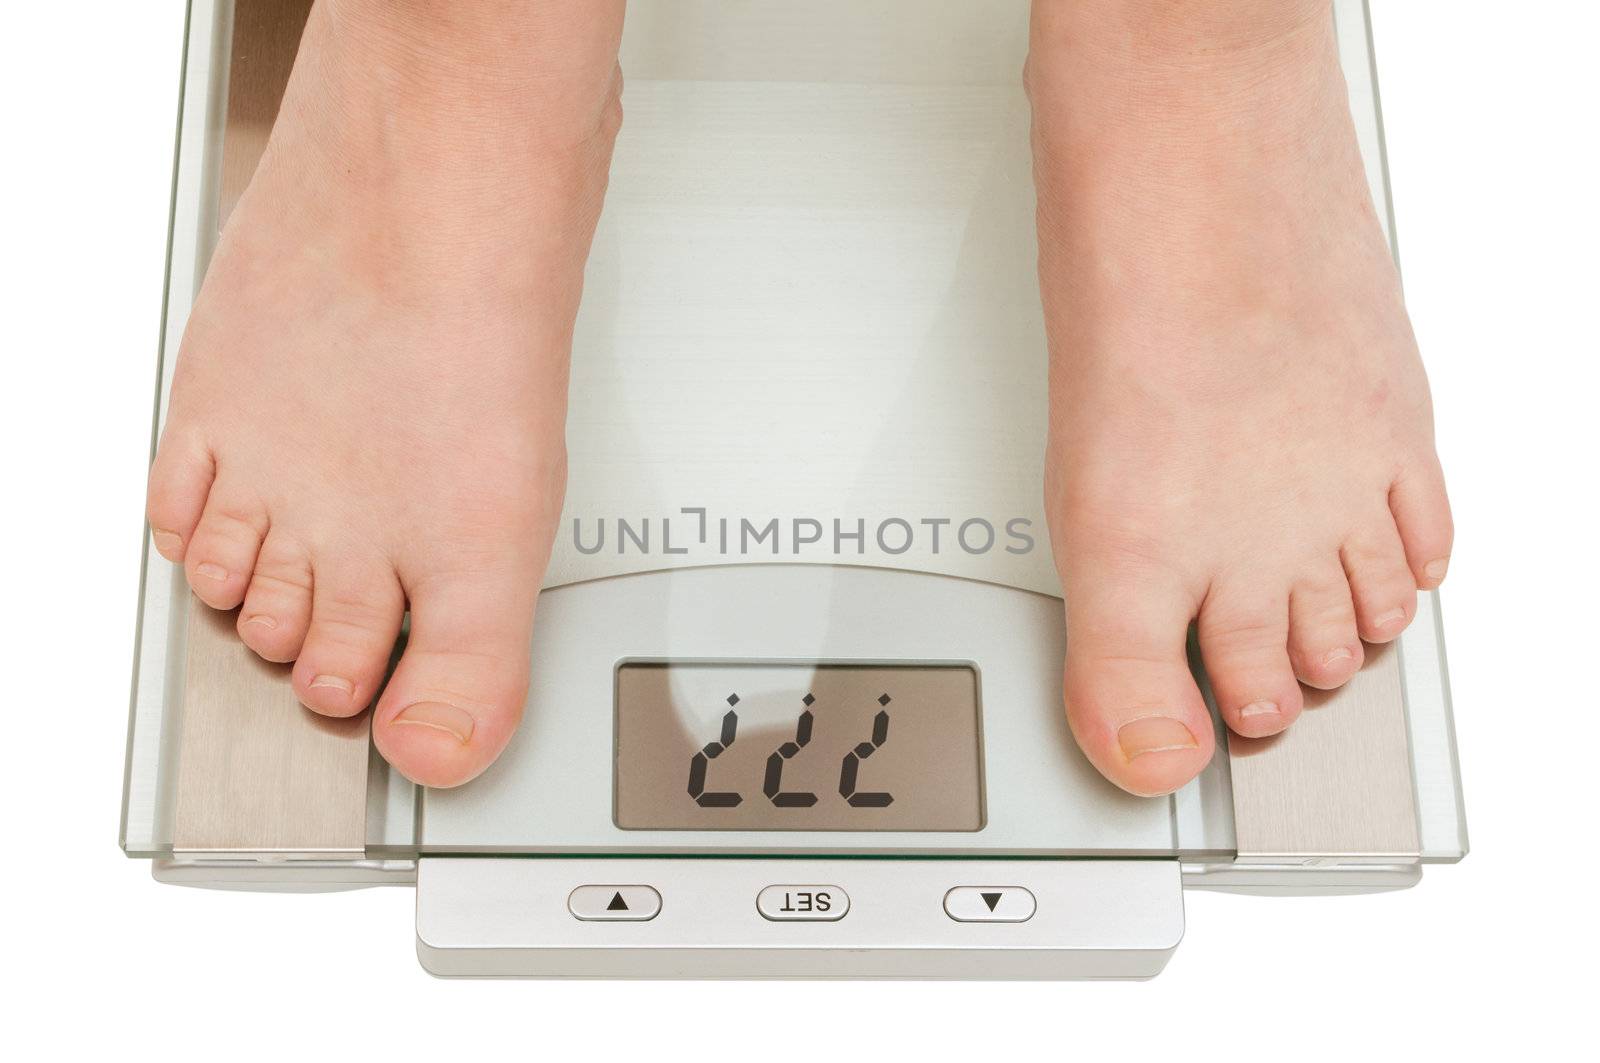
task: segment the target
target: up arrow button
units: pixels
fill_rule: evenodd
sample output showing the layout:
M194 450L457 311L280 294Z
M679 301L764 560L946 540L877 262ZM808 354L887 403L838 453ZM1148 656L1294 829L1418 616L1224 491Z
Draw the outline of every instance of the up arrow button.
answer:
M1028 921L1036 912L1035 896L1026 888L1019 886L972 886L951 888L944 897L944 909L949 917L959 922L970 923L1018 923Z
M573 890L568 898L568 909L575 918L587 921L647 921L657 917L662 907L661 895L649 885L582 885Z

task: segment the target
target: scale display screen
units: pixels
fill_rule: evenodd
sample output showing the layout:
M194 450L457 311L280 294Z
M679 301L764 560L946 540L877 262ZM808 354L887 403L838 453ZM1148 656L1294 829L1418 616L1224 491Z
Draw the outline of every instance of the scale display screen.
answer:
M618 666L616 688L615 822L621 829L795 831L976 831L984 822L977 674L971 666L629 662Z

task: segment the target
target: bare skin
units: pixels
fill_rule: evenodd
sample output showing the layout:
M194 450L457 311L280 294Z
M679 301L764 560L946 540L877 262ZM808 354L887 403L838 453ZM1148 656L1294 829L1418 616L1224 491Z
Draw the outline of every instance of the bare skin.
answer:
M499 754L517 725L527 688L532 615L564 491L567 362L585 258L601 204L621 102L616 56L622 5L581 0L535 5L323 0L314 8L278 123L260 168L227 226L187 329L149 490L148 515L159 552L184 566L195 595L216 609L239 608L238 635L266 660L294 663L293 688L307 707L335 717L363 712L377 694L408 606L412 622L406 652L375 708L373 737L382 754L414 781L449 787L476 776Z
M1223 718L1240 735L1265 737L1289 727L1303 706L1302 685L1333 689L1356 672L1366 643L1394 640L1416 614L1416 593L1443 580L1451 548L1451 520L1433 440L1429 390L1359 156L1326 3L1283 0L1204 5L1132 0L1037 0L1027 81L1034 107L1042 290L1052 353L1047 502L1068 617L1065 693L1071 728L1088 757L1112 781L1137 794L1168 793L1193 778L1212 756L1217 738L1184 656L1191 620Z
M400 772L430 786L454 786L482 772L512 736L526 695L532 617L563 491L565 398L571 330L620 112L616 57L622 1L319 0L266 158L225 232L186 335L148 497L154 540L208 606L239 609L239 637L269 661L293 661L296 695L319 713L354 715L374 700L406 609L413 620L405 655L374 708L374 741ZM1217 742L1183 653L1192 620L1227 724L1243 735L1268 736L1290 725L1302 706L1301 685L1335 688L1360 668L1365 642L1395 639L1448 565L1451 523L1433 443L1428 388L1361 167L1324 2L1281 0L1177 4L1152 0L1036 0L1027 83L1034 105L1042 293L1052 352L1047 501L1068 615L1067 712L1080 745L1106 777L1136 794L1167 793L1195 777Z

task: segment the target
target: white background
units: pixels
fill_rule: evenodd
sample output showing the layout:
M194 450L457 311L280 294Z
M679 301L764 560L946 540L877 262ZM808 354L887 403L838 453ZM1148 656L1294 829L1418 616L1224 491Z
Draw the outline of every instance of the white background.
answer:
M1165 974L1150 984L627 984L438 982L412 958L410 890L303 896L242 895L160 887L116 843L182 21L179 0L10 4L0 42L0 274L5 578L0 583L0 685L6 717L0 965L14 981L1 1037L167 1052L210 1046L331 1053L492 1051L577 1058L721 1056L731 1045L764 1059L955 1054L974 1059L1263 1050L1297 1056L1435 1048L1530 1050L1592 1029L1597 827L1589 783L1597 760L1597 427L1597 62L1600 17L1592 4L1376 1L1376 42L1408 299L1432 377L1460 536L1443 602L1474 853L1406 893L1360 898L1271 899L1189 894L1189 934Z

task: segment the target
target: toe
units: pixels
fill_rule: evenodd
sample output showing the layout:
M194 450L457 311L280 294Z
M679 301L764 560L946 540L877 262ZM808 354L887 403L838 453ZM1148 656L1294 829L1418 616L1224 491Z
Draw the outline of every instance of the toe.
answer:
M372 702L383 681L401 627L405 603L397 578L387 566L364 566L330 558L315 564L310 623L293 672L293 685L297 696L306 707L329 716L349 716L360 712Z
M265 509L253 500L236 495L223 482L213 486L202 515L184 551L184 564L189 585L197 597L214 608L231 609L238 606L246 593L268 523Z
M1199 647L1218 708L1231 730L1246 737L1264 737L1283 731L1300 713L1303 699L1287 650L1289 626L1287 597L1269 596L1222 584L1213 589L1202 607L1198 622Z
M1068 642L1064 688L1068 718L1079 745L1098 770L1121 788L1146 797L1170 792L1192 780L1210 760L1215 742L1209 714L1186 661L1186 637L1194 602L1164 574L1099 572L1093 585L1068 587Z
M1330 563L1327 569L1297 585L1291 593L1289 608L1289 655L1299 682L1318 689L1333 689L1343 684L1360 668L1364 655L1348 580L1338 566Z
M531 630L537 580L482 579L418 587L412 591L411 626L406 648L374 716L374 742L386 759L408 778L427 786L450 788L474 778L492 763L510 739L520 719L528 688Z
M309 553L289 535L274 530L269 532L260 549L253 574L237 620L237 631L242 641L265 660L282 663L294 660L299 654L307 633L312 613L313 582Z
M156 550L167 560L182 563L187 546L201 518L214 476L214 465L206 448L197 441L168 432L163 438L150 472L147 493L147 518Z
M1425 590L1433 589L1443 581L1448 567L1453 541L1453 522L1441 470L1435 458L1418 470L1403 475L1391 488L1389 503L1416 586Z
M1416 611L1416 581L1409 566L1394 522L1386 512L1348 539L1341 551L1341 558L1352 593L1359 634L1367 642L1382 643L1394 640L1405 628Z

